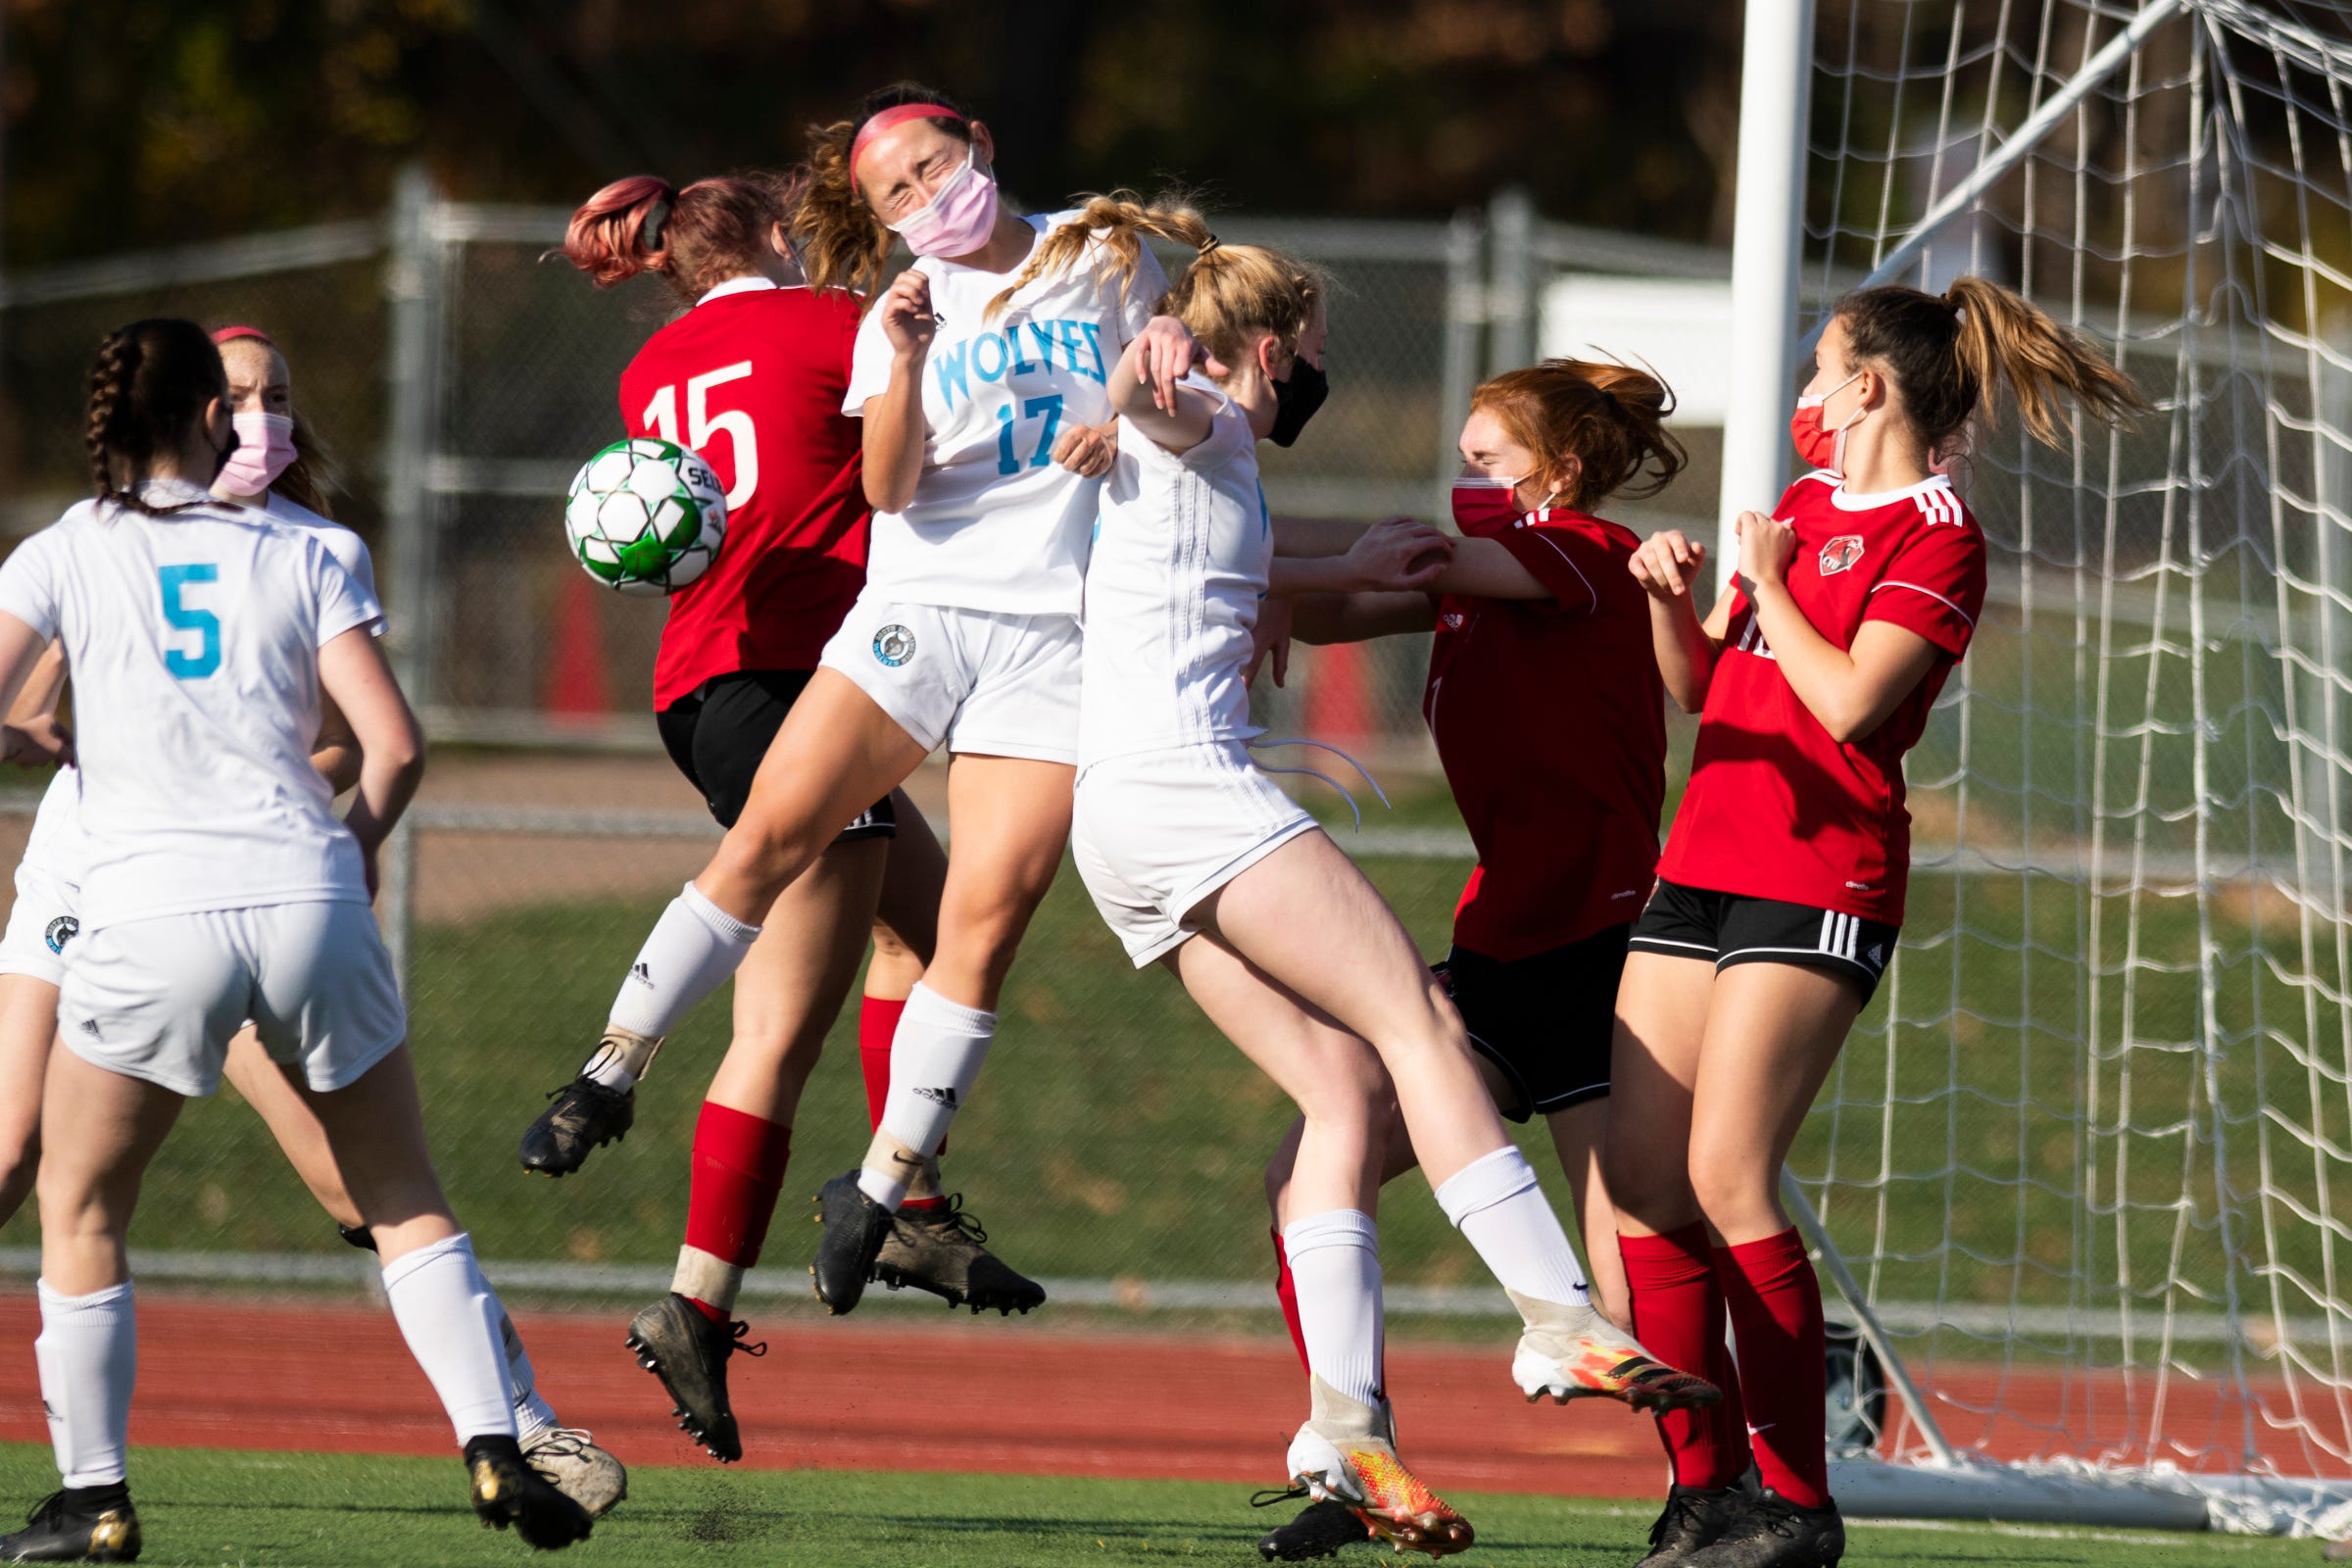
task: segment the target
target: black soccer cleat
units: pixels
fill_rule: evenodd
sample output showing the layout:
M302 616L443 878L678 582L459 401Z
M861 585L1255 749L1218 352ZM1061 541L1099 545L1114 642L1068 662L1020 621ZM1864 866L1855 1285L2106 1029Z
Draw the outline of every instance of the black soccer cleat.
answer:
M0 1536L0 1562L54 1562L131 1563L139 1556L143 1544L138 1519L123 1483L110 1486L61 1490L44 1498L27 1516L24 1529Z
M877 1259L893 1232L895 1215L864 1194L858 1184L859 1171L852 1170L825 1183L816 1199L816 1222L825 1230L810 1267L816 1297L836 1316L854 1311L874 1272Z
M729 1464L742 1458L741 1441L728 1396L725 1363L732 1354L764 1355L767 1346L744 1344L748 1322L714 1323L686 1298L673 1292L634 1315L625 1341L642 1367L657 1374L672 1400L672 1413L681 1428L718 1461Z
M963 1208L960 1193L936 1205L901 1207L876 1258L871 1278L893 1290L911 1287L942 1297L952 1306L968 1305L975 1315L988 1308L1024 1314L1045 1301L1045 1288L1008 1266L986 1249L987 1231Z
M1716 1540L1680 1560L1690 1568L1837 1568L1846 1546L1842 1519L1833 1500L1820 1509L1803 1508L1786 1500L1768 1487L1743 1499L1740 1513Z
M1715 1490L1672 1484L1663 1509L1649 1531L1649 1550L1636 1568L1669 1568L1689 1562L1695 1553L1722 1538L1733 1526L1742 1520L1755 1494L1747 1477L1736 1484Z
M1345 1546L1369 1543L1374 1535L1351 1507L1334 1498L1311 1502L1293 1519L1270 1532L1257 1543L1257 1550L1265 1561L1303 1561L1337 1555ZM1302 1494L1302 1490L1276 1494L1268 1500L1278 1500Z
M614 1091L583 1074L548 1097L552 1102L533 1122L520 1140L519 1160L524 1170L558 1179L579 1168L593 1150L623 1138L633 1123L634 1090Z
M541 1550L562 1549L590 1536L593 1522L586 1511L527 1466L514 1437L486 1434L469 1440L463 1450L473 1509L486 1528L514 1529L528 1546Z

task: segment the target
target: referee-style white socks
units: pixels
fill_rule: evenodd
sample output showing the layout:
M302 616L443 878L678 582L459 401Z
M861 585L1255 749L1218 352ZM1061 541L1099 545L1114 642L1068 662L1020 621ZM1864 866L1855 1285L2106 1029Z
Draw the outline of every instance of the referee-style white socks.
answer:
M1347 1208L1296 1219L1284 1228L1282 1238L1295 1285L1300 1327L1311 1375L1333 1390L1375 1409L1384 1399L1383 1374L1384 1331L1377 1224L1369 1214Z
M1542 1192L1534 1170L1517 1147L1508 1144L1466 1165L1435 1190L1436 1199L1451 1223L1466 1237L1497 1281L1513 1293L1536 1300L1582 1306L1590 1302L1587 1280L1559 1221Z
M997 1014L955 1004L918 982L905 1004L892 1048L891 1085L881 1122L860 1171L858 1186L872 1201L895 1211L904 1200L915 1168L938 1152L957 1109L969 1094L992 1042Z
M690 882L664 910L631 966L609 1016L612 1026L648 1041L660 1041L698 1004L732 976L761 929L736 919L714 905ZM628 1080L620 1083L600 1078L608 1087L624 1091L632 1087L639 1066L613 1061L606 1069Z
M517 1436L516 1416L502 1325L507 1314L477 1266L468 1236L463 1233L405 1254L384 1264L381 1278L396 1321L410 1349L448 1412L460 1446L480 1435Z
M63 1297L44 1280L36 1284L42 1326L34 1345L40 1384L57 1463L65 1487L76 1490L124 1482L128 1415L136 1370L136 1342L132 1288L128 1282L81 1297Z

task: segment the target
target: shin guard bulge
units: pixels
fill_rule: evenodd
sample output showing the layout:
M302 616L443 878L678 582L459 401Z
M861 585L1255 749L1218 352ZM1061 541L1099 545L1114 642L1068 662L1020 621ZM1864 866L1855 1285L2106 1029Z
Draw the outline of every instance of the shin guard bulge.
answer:
M1296 1288L1299 1329L1311 1377L1351 1399L1377 1408L1385 1399L1383 1381L1384 1327L1377 1226L1369 1214L1347 1208L1299 1218L1283 1228L1282 1241Z
M1763 1483L1799 1507L1821 1508L1829 1499L1825 1447L1826 1410L1825 1317L1818 1280L1798 1233L1793 1228L1767 1239L1715 1250L1714 1257L1736 1342L1742 1396L1754 1425L1754 1455Z
M908 998L893 1046L892 1082L883 1119L861 1170L858 1186L872 1201L894 1210L903 1202L915 1168L938 1152L956 1111L968 1097L993 1039L997 1014L950 1002L919 982Z
M41 1280L36 1286L42 1328L34 1346L40 1385L58 1469L65 1487L78 1489L120 1484L125 1480L128 1416L137 1363L133 1292L128 1282L79 1297L66 1297Z
M668 1035L691 1008L730 978L760 934L760 927L737 920L716 906L690 882L663 911L633 963L610 1013L611 1024L648 1041Z
M1536 1173L1517 1147L1507 1144L1460 1168L1435 1191L1446 1218L1468 1239L1495 1279L1507 1289L1531 1299L1580 1306L1589 1301L1587 1282L1562 1226L1541 1189Z
M713 1322L728 1322L745 1271L757 1263L774 1212L790 1153L791 1128L708 1100L702 1107L694 1138L688 1224L672 1290L691 1300Z
M501 1325L506 1312L477 1267L468 1237L463 1233L407 1253L383 1265L383 1286L404 1340L449 1414L460 1446L478 1436L517 1436Z
M1680 1486L1711 1490L1732 1486L1745 1469L1749 1458L1747 1439L1733 1381L1724 1376L1730 1359L1725 1341L1725 1304L1705 1225L1693 1224L1677 1231L1650 1236L1619 1235L1619 1250L1625 1265L1632 1309L1631 1330L1646 1349L1670 1366L1706 1377L1726 1392L1723 1402L1710 1408L1665 1412L1658 1419L1658 1430Z

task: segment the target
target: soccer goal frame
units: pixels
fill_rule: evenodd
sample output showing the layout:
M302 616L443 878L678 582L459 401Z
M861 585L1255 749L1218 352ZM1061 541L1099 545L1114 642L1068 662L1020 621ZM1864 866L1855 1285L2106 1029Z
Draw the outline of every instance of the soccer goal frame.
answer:
M1932 1388L1924 1389L1795 1176L1784 1173L1783 1194L1829 1285L1881 1363L1907 1421L1910 1457L1833 1459L1832 1486L1847 1513L2328 1536L2352 1535L2352 1481L2290 1476L2251 1463L2226 1475L2162 1463L2116 1463L2090 1451L2000 1463L1947 1439ZM1816 16L1815 0L1748 0L1744 27L1727 392L1716 557L1719 582L1737 559L1736 516L1780 495L1789 476L1784 420L1821 326L1800 334L1803 296ZM1895 235L1869 268L1835 277L1838 289L1903 280L1919 271L1924 255L2061 129L2169 26L2196 26L2257 8L2237 0L2119 0L2084 7L2092 29L2114 28L2068 75L2052 75L1990 150ZM2304 821L2327 813L2304 804L2304 781L2296 779L2293 816ZM2278 639L2292 663L2292 638L2282 630ZM2301 263L2315 266L2307 234ZM2204 1024L2214 1024L2209 991Z

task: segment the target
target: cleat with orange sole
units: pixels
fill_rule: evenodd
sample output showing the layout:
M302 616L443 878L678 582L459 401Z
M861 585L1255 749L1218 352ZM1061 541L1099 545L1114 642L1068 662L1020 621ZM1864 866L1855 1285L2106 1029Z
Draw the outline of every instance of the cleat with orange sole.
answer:
M1330 1388L1318 1377L1309 1377L1314 1413L1293 1440L1286 1462L1295 1484L1318 1501L1336 1501L1348 1507L1374 1538L1388 1542L1395 1548L1443 1557L1467 1549L1475 1541L1472 1526L1415 1476L1396 1452L1394 1418L1385 1399L1371 1406Z
M1512 1362L1512 1376L1531 1404L1547 1394L1560 1405L1579 1397L1610 1397L1637 1409L1657 1413L1712 1406L1720 1402L1723 1393L1706 1379L1666 1366L1588 1304L1571 1305L1536 1300L1510 1293L1527 1324Z

